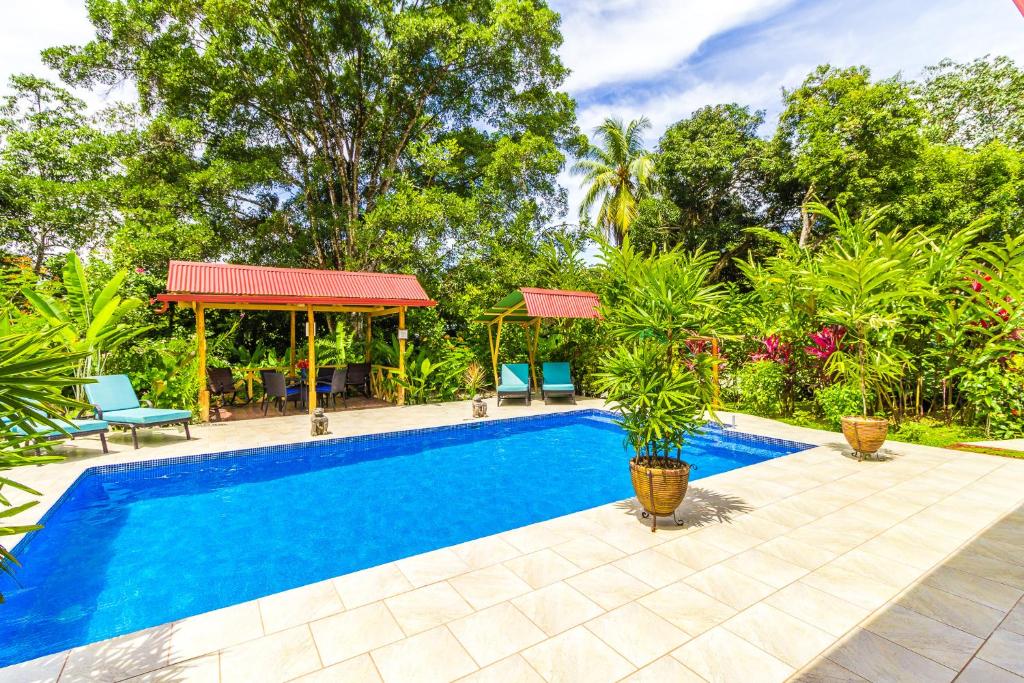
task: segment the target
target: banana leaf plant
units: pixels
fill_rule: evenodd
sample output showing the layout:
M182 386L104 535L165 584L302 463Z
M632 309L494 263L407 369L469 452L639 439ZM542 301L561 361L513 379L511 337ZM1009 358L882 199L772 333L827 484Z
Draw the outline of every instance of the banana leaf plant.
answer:
M103 374L105 361L110 352L125 343L149 331L153 326L130 325L126 322L127 316L144 302L135 298L124 298L118 293L127 277L127 271L120 270L100 290L93 290L88 281L84 266L76 254L70 253L62 273L66 296L61 299L50 297L28 286L21 291L36 313L44 319L49 327L57 330L56 337L70 353L82 356L75 370L75 376L81 378ZM75 386L75 397L81 399L81 387Z

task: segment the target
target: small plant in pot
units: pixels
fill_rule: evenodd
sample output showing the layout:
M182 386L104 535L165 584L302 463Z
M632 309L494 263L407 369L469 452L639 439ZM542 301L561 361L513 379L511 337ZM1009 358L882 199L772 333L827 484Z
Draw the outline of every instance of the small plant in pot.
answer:
M634 490L647 518L652 516L652 532L656 530L658 516L674 516L686 493L691 467L684 459L686 439L705 425L705 413L712 409L714 359L698 344L687 344L695 337L706 337L709 319L715 314L723 290L706 282L716 259L713 255L675 251L637 255L626 239L618 249L602 243L602 255L610 276L602 295L604 324L613 343L601 362L595 385L615 411L631 451L630 470Z
M860 459L875 455L885 441L888 430L888 418L872 415L871 396L886 397L888 389L902 375L905 359L894 341L895 332L920 294L917 279L906 269L907 258L901 258L902 252L914 247L900 239L898 233L884 234L877 229L884 211L867 212L862 220L854 221L840 208L834 213L819 203L807 207L814 213L829 219L837 230L837 238L829 247L815 276L820 317L827 323L841 326L845 331L842 342L828 358L825 368L829 375L857 389L862 413L841 417L843 436Z

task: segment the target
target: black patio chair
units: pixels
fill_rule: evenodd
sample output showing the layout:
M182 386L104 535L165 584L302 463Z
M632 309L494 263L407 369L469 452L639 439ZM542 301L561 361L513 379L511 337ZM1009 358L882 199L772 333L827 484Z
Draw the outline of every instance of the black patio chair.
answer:
M220 409L221 405L233 405L236 399L237 391L235 386L233 374L230 368L211 368L207 368L208 389L212 399L218 399L220 401L212 406L217 420L221 420Z
M370 379L371 367L371 363L348 363L347 368L346 391L348 387L356 387L361 390L367 398L371 397Z
M318 400L322 401L324 407L326 408L329 398L336 409L336 397L340 394L343 399L343 406L347 409L347 393L346 388L347 372L347 368L335 368L332 372L329 382L324 383L318 382L316 389ZM320 373L317 374L319 379Z
M286 414L286 407L287 401L294 401L297 407L303 393L302 388L297 386L289 387L283 374L276 371L260 371L264 389L263 408L263 415L267 414L271 402L276 403L282 415Z

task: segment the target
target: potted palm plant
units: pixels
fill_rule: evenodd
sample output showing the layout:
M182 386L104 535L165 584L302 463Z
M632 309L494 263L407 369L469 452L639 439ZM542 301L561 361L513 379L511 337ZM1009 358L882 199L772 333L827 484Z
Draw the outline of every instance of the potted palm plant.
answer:
M863 218L854 222L841 207L834 213L822 204L809 205L809 210L830 220L837 231L837 238L820 260L818 271L812 275L818 285L818 315L827 323L841 326L845 331L842 345L829 356L826 367L828 373L857 388L860 395L862 414L842 416L841 424L844 436L859 458L872 456L881 448L887 436L888 418L872 414L870 396L885 397L890 386L900 377L906 360L893 342L895 333L906 314L908 305L920 293L916 277L906 265L912 261L917 246L895 233L887 234L877 231L885 211L866 212Z
M595 384L618 415L617 421L624 430L632 455L629 462L632 483L645 518L652 517L652 532L656 530L658 516L674 516L686 493L691 467L683 458L685 441L705 425L705 413L713 409L712 357L700 348L686 344L691 337L700 336L722 293L717 286L705 284L714 259L705 254L687 255L677 251L640 257L632 251L627 237L621 249L603 248L604 258L612 280L603 298L602 314L614 345L602 360Z

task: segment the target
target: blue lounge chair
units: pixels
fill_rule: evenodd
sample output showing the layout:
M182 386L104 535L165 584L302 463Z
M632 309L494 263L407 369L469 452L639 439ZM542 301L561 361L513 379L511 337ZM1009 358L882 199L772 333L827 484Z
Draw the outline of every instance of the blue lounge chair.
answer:
M575 405L575 387L572 381L569 362L545 362L542 366L543 379L542 388L542 397L546 404L548 397L565 396L570 397Z
M103 453L109 453L108 447L105 436L109 427L107 421L96 419L80 419L52 418L51 421L61 425L63 431L55 430L50 426L39 422L28 422L27 429L17 425L13 426L13 431L47 441L69 438L73 439L89 435L99 435ZM3 418L5 423L11 423L7 418Z
M497 403L500 407L502 398L525 398L527 405L531 403L529 365L524 363L503 364L501 370L501 380L497 388Z
M95 383L85 384L84 387L88 400L94 407L97 419L130 428L134 447L139 448L137 429L141 427L153 427L180 423L185 427L186 439L190 439L189 424L191 417L191 411L172 409L156 409L148 400L146 408L142 406L132 386L129 378L125 375L94 376Z

